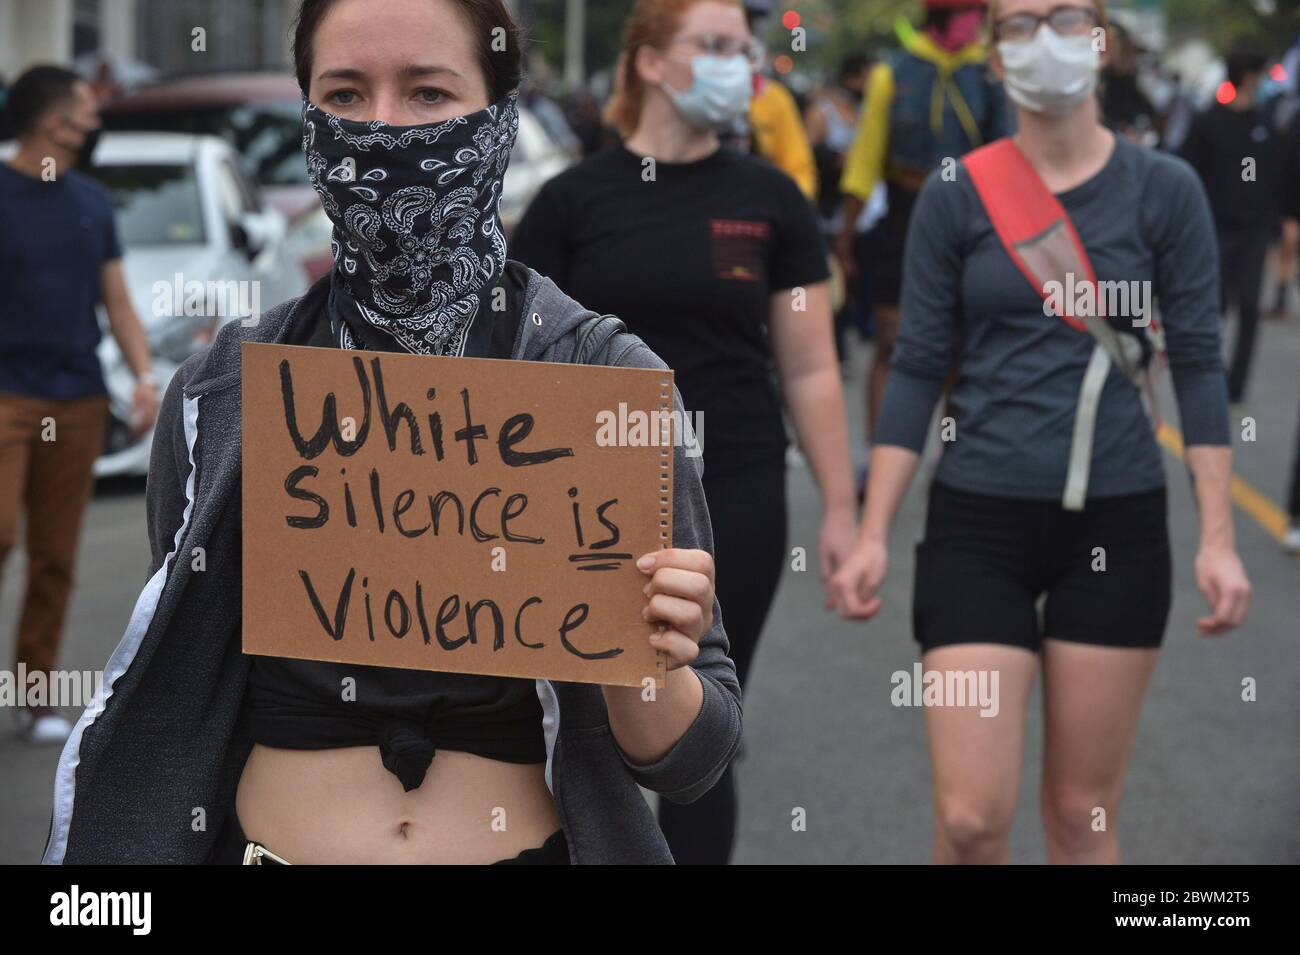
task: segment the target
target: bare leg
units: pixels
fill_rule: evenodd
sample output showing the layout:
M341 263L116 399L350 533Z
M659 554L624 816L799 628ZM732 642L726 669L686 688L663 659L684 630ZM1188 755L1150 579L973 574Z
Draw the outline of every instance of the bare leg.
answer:
M933 776L935 831L933 859L936 863L1006 863L1009 858L1009 832L1014 815L1023 758L1024 724L1029 694L1038 665L1038 655L1021 648L997 644L962 644L937 648L922 656L925 671L989 671L998 673L998 709L995 716L981 716L978 706L925 707L925 711Z
M1126 763L1135 735L1144 694L1158 656L1158 649L1134 649L1107 647L1048 639L1044 644L1044 762L1041 805L1050 863L1119 863L1120 855L1116 823Z

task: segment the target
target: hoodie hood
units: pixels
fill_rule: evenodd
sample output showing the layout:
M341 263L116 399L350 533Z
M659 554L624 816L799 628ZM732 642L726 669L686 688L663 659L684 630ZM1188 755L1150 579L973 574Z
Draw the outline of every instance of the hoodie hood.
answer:
M558 342L571 334L581 323L598 313L584 307L562 291L551 280L528 268L529 280L521 300L522 320L511 357L516 359L538 361Z

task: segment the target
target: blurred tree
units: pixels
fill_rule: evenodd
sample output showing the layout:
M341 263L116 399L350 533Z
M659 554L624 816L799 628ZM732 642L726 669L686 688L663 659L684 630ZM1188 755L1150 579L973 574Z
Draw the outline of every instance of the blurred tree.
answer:
M881 52L897 46L893 25L899 16L920 20L922 0L778 0L770 33L764 38L773 54L789 50L791 32L780 23L781 13L797 11L807 32L807 49L792 53L796 71L815 79L833 72L842 58L850 52ZM1279 54L1300 36L1300 0L1162 0L1172 40L1200 34L1222 52L1241 42L1254 42L1270 53ZM586 62L589 72L611 69L621 44L624 22L634 0L587 0ZM532 49L542 54L557 76L563 66L565 0L528 0L523 9ZM1135 0L1123 0L1113 6L1133 6Z
M1164 5L1172 39L1201 35L1223 53L1238 43L1252 43L1273 54L1279 54L1294 42L1300 32L1300 0L1166 0Z
M900 15L918 21L922 7L921 0L787 0L777 3L770 34L764 38L774 53L788 49L790 32L780 24L780 15L788 10L798 12L808 35L806 52L792 54L797 69L815 76L832 72L843 57L850 52L884 50L896 46L893 24ZM1300 0L1163 0L1172 38L1201 34L1222 51L1242 41L1257 42L1272 52L1282 52L1300 33ZM614 64L620 45L625 20L633 0L588 0L586 54L589 71L608 69ZM558 73L563 63L565 0L531 0L524 9L530 38L534 47ZM1114 6L1132 6L1132 0Z
M773 53L782 52L790 47L790 31L781 25L780 16L787 11L798 11L807 34L807 51L792 54L798 71L818 76L833 72L841 59L850 52L888 48L894 45L893 23L898 16L919 17L921 0L778 0L769 35L764 37ZM586 60L589 73L610 68L614 65L621 43L624 24L634 0L587 0ZM532 49L540 53L557 73L563 65L565 0L530 0L524 14Z
M795 55L796 68L818 74L832 74L846 55L855 52L880 52L897 46L894 23L901 15L916 22L920 19L921 4L919 0L796 0L778 6L799 12L808 33L808 49L806 53ZM788 46L788 31L782 28L778 19L774 29L780 40L772 40L774 50L776 42L784 41Z
M586 7L586 40L585 57L588 74L611 69L616 61L622 38L624 24L631 9L633 0L588 0ZM528 48L534 55L541 54L558 79L563 69L565 45L565 14L566 0L532 0L531 7L533 20L525 23L529 41Z

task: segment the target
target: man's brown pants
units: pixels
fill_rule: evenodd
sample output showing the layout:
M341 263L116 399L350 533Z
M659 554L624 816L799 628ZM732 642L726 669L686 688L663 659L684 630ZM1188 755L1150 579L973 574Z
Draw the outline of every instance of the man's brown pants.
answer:
M72 584L75 559L82 519L93 485L93 464L103 447L109 399L105 396L66 400L50 400L6 393L0 395L0 569L16 541L20 512L25 511L25 543L28 559L27 585L17 635L15 666L25 663L28 673L55 669L61 635Z

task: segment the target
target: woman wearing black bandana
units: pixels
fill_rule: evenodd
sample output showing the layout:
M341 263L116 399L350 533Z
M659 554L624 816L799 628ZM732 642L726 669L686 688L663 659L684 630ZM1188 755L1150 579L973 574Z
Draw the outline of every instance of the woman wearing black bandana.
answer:
M712 543L697 460L675 449L674 547L644 559L649 617L666 625L652 641L677 672L654 702L643 702L639 688L570 684L245 656L240 648L239 353L243 341L571 363L579 327L594 316L538 274L508 259L497 206L516 130L520 55L517 29L498 0L302 0L295 40L297 75L304 94L304 148L309 173L333 223L334 271L299 299L270 310L256 324L228 323L208 350L177 372L160 414L147 492L153 575L105 672L106 698L86 710L60 761L46 862L531 863L673 862L640 786L677 801L694 801L718 780L739 746L739 689L713 591ZM619 333L604 352L604 363L629 367L666 367L635 335ZM197 546L205 549L206 569L196 574L188 557ZM351 702L340 700L344 681L355 681Z

